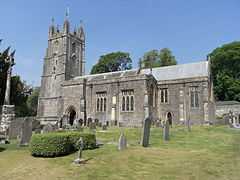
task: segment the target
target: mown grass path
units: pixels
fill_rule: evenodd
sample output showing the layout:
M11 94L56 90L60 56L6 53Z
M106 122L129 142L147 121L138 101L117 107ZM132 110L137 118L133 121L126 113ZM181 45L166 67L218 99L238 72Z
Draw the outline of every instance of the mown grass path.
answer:
M7 180L9 179L14 180L38 180L85 179L95 180L102 179L119 180L124 179L157 180L159 179L166 180L239 180L240 178L240 131L223 126L215 127L202 127L194 126L191 132L187 132L184 127L173 127L171 130L171 138L169 142L162 142L162 129L158 128L151 128L150 147L144 148L139 145L141 134L141 129L124 129L129 145L127 150L119 152L116 145L120 134L120 129L115 128L109 129L105 132L97 131L96 135L105 145L97 149L84 151L83 156L88 160L86 164L79 166L72 165L72 160L75 158L76 154L55 158L35 158L31 156L27 148L17 148L16 144L6 145L0 145L0 179Z

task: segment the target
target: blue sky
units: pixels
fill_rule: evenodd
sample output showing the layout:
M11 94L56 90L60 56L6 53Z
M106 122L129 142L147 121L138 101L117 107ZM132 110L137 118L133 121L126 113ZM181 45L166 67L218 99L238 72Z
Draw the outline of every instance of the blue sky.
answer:
M138 59L147 51L153 49L160 49L166 47L170 48L175 56L179 64L197 61L204 60L207 54L217 47L225 43L240 40L240 0L190 0L186 1L182 0L83 0L26 0L22 1L18 0L12 0L10 1L1 1L0 12L0 38L5 39L0 48L1 50L9 45L16 49L16 65L14 68L14 73L19 75L30 84L36 85L40 85L40 77L42 73L42 67L43 59L47 45L48 32L48 28L51 22L51 18L55 17L55 23L62 26L66 9L68 6L70 10L70 20L72 29L80 24L80 20L83 20L86 36L86 59L87 63L86 68L88 72L97 61L100 55L115 51L125 51L130 53L133 60L134 67L136 67Z

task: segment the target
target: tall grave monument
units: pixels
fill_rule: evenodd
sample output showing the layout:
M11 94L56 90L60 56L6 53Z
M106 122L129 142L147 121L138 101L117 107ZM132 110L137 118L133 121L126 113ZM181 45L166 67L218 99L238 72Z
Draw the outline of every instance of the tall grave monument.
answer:
M11 80L12 68L14 64L14 56L15 52L14 50L11 54L6 57L5 61L8 66L7 75L6 85L5 96L4 103L2 109L2 117L0 125L0 132L6 136L6 138L8 138L8 134L11 121L15 118L15 110L14 105L10 105L10 94Z

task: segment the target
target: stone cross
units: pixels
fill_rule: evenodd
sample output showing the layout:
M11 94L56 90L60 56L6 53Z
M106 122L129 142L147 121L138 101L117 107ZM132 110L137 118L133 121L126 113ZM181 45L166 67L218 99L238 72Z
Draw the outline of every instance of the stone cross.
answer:
M163 127L163 140L165 141L169 141L169 122L170 121L166 120Z
M151 119L152 118L148 117L144 120L143 130L141 142L141 145L144 147L148 147L149 143L150 131L151 123Z
M74 161L75 164L79 164L85 161L86 160L82 159L82 152L84 147L84 143L82 137L80 137L78 141L77 140L76 144L79 148L77 156L77 160L76 158Z

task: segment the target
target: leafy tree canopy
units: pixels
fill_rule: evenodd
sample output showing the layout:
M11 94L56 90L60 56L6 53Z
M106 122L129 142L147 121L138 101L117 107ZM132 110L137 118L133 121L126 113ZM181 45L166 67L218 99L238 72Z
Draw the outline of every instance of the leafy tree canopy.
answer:
M26 82L21 80L20 76L13 76L11 79L11 87L10 102L15 105L15 112L17 117L29 116L31 115L31 111L28 108L27 103L28 97L31 93L32 92L32 88L26 84Z
M226 44L221 47L217 48L211 53L210 52L211 64L211 70L213 78L215 96L217 100L235 100L240 101L240 42L231 42L233 43Z
M130 57L129 53L123 52L114 52L101 56L97 64L93 66L92 71L91 69L91 74L103 73L108 72L112 72L116 71L127 70L132 68L132 61Z
M174 56L173 57L171 50L167 48L164 48L159 51L154 49L155 50L151 50L145 53L143 57L140 60L143 68L158 67L174 65L178 64L177 63L177 62Z
M29 110L29 115L34 116L38 115L37 114L38 99L40 90L40 88L38 87L34 88L33 89L33 90L31 94L31 95L28 96L27 102L27 106Z
M32 91L32 88L26 84L26 82L21 80L20 76L12 76L11 78L11 82L10 103L14 105L15 105L15 112L17 117L23 116L36 115L36 110L35 110L37 105L36 94L34 90L34 94L30 95ZM4 102L6 85L7 71L10 64L9 63L6 59L9 55L10 47L9 47L1 52L0 53L0 105L3 105ZM27 102L29 102L29 106L28 104Z

